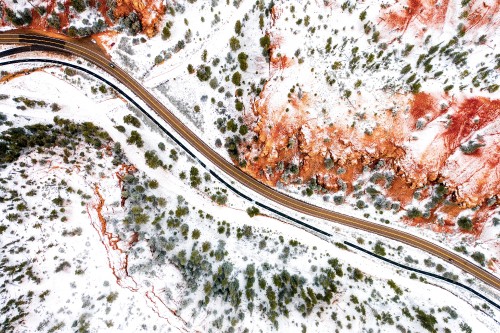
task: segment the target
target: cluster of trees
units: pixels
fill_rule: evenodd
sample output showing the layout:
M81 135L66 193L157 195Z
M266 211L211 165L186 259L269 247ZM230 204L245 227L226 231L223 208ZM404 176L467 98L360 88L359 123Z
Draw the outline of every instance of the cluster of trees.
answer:
M108 133L90 122L86 122L77 124L69 120L63 119L56 116L54 119L54 125L50 124L43 124L27 125L23 127L10 128L0 134L0 163L10 163L16 161L22 153L24 149L40 147L40 148L67 147L71 150L75 149L81 139L99 149L105 143L110 141L111 139Z
M32 20L32 14L30 9L26 8L22 11L15 12L11 9L7 7L6 6L5 11L7 18L7 20L11 22L16 26L20 26L27 25L31 24Z
M247 214L251 217L253 217L259 214L260 212L258 208L254 206L247 208L246 213L247 211Z
M84 26L77 28L75 26L71 26L68 28L61 31L71 37L86 37L97 33L105 30L107 26L104 20L100 19L96 21L90 26ZM57 29L60 27L60 23L58 15L52 15L47 21L49 25Z
M27 107L30 108L34 108L35 106L44 107L48 104L47 103L41 100L33 100L20 96L22 97L17 97L13 98L14 101L18 103L22 103L21 102Z
M127 29L130 34L134 36L141 32L142 30L142 24L139 15L135 12L131 12L129 15L124 18L121 18L120 23Z
M199 174L199 170L196 167L192 166L190 170L190 183L191 187L198 187L201 183L202 182L201 178Z
M132 130L130 136L127 140L127 143L132 144L134 144L139 148L143 147L144 143L144 142L141 135L136 131L134 130Z
M171 21L167 21L163 29L162 28L162 33L161 35L163 40L166 40L170 38L171 37L171 33L170 29L172 28L173 24L173 22Z
M74 9L79 13L80 13L86 10L86 4L85 0L71 0L71 4Z
M145 152L145 156L146 164L150 167L154 169L155 169L164 165L163 161L162 161L154 150L149 150Z

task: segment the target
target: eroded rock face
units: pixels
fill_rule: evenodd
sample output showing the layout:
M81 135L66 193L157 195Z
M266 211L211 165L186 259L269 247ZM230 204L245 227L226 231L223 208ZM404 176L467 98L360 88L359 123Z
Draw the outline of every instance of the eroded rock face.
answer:
M141 23L142 32L151 37L157 33L159 29L159 23L165 13L166 7L164 2L159 0L116 0L116 7L114 11L115 17L119 18L122 17L126 17L133 12L138 14Z
M283 13L289 10L287 4L279 3L272 9L271 26L266 32L271 41L269 53L270 76L259 97L253 104L253 117L247 117L248 124L259 138L250 145L243 143L240 148L241 158L247 162L243 170L264 182L274 186L278 183L291 184L312 182L329 191L351 190L367 166L371 171L381 160L384 165L383 170L394 176L384 194L405 206L411 204L415 190L423 193L422 199L433 197L433 186L446 186L446 200L462 209L453 209L443 206L443 199L436 199L426 216L418 221L436 221L439 217L442 223L453 225L453 219L466 208L479 207L474 216L484 221L492 215L485 213L497 206L485 205L500 194L500 100L494 84L480 89L475 72L498 76L493 59L470 65L460 59L470 53L453 49L464 32L473 36L464 45L480 45L481 41L490 40L492 30L497 32L494 17L498 17L498 2L486 3L482 7L475 3L468 4L472 17L458 19L459 13L465 9L444 0L434 12L435 2L410 0L385 7L378 19L387 22L379 27L368 26L372 31L378 28L384 51L400 55L413 48L427 52L424 56L415 55L413 61L396 56L397 69L387 64L384 75L378 71L365 75L352 64L358 51L350 46L343 53L354 52L350 58L340 53L337 62L325 56L303 58L301 65L292 53L297 47L295 33L284 20ZM426 66L422 73L432 72L432 65L457 72L437 86L440 74L409 77L415 67ZM448 29L460 23L457 33L442 41L434 40L430 37L435 29ZM369 58L374 38L373 36L363 57ZM340 8L330 4L332 16L340 12ZM361 89L352 90L355 81ZM331 45L327 41L326 54ZM461 90L450 90L459 85ZM412 85L419 80L424 84ZM368 61L362 67L369 68ZM319 76L313 73L323 71Z
M111 29L123 19L124 26L135 33L143 33L149 37L153 36L158 32L160 23L166 10L165 2L160 0L92 0L88 1L78 0L67 0L63 1L49 0L41 0L29 2L25 0L20 0L16 3L7 3L0 8L3 12L1 26L8 26L20 27L57 32L61 32L72 37L84 37Z

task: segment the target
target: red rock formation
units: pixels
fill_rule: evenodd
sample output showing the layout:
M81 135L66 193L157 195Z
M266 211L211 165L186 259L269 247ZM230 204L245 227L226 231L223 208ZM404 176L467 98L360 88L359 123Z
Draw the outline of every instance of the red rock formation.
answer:
M137 14L141 23L143 33L150 37L154 36L159 30L159 24L166 10L166 6L164 2L160 0L117 0L116 5L113 11L113 19L108 15L109 8L106 0L90 0L88 3L88 8L93 8L99 12L102 20L111 28L121 17L125 17L133 13ZM42 0L39 5L46 7L46 11L42 14L34 8L30 8L32 16L32 21L26 28L56 32L62 32L69 28L71 21L78 20L78 13L71 7L71 0L66 0L62 1L64 8L60 13L55 11L58 2L55 0ZM3 5L2 7L3 13L1 26L8 26L12 24L5 19L7 8L10 8L8 3L4 0L0 0ZM54 15L58 17L60 24L59 28L55 28L49 25L49 19Z
M153 0L117 0L117 6L114 13L117 18L126 16L133 12L137 13L141 21L143 31L147 36L151 37L158 32L158 25L165 13L166 7L163 1Z
M405 32L411 24L420 24L425 26L432 25L439 27L443 25L449 5L449 0L440 1L436 0L403 0L388 8L383 16L384 21L391 27L399 30Z
M401 203L403 209L412 202L415 189L421 188L422 200L431 200L432 190L438 183L446 186L448 192L445 196L447 203L443 204L444 198L428 212L429 216L407 220L413 224L432 224L432 228L439 232L450 232L456 230L456 218L466 208L477 207L472 232L477 236L482 230L482 223L491 217L485 201L500 193L500 100L456 94L452 97L447 93L423 92L403 95L397 94L379 96L406 111L394 114L389 110L379 115L363 115L378 125L367 134L354 127L347 121L340 119L327 125L321 124L309 115L309 109L314 107L314 91L291 90L286 79L288 73L301 70L287 56L280 47L287 42L274 25L279 25L279 15L276 15L267 34L271 37L270 60L270 79L265 85L259 97L253 104L253 117L244 118L257 135L258 140L251 142L243 142L240 147L241 155L247 162L243 170L273 187L278 183L290 184L314 182L327 190L336 191L345 186L348 192L353 190L353 183L363 171L364 166L372 167L382 158L387 165L383 169L396 175L391 185L382 184L386 196ZM459 9L460 4L432 1L408 0L386 9L382 15L388 24L399 33L414 25L419 32L423 26L442 26L448 13ZM367 103L363 94L359 93L348 98L347 106L331 103L343 109L335 112L351 117ZM485 2L480 6L472 1L466 8L489 13L500 3L496 0L496 4ZM469 18L470 25L491 24L492 15L482 15L480 21L475 15ZM470 153L465 148L471 140L480 148ZM278 74L281 80L273 80ZM421 37L418 31L417 39Z
M467 24L466 31L483 26L489 25L498 27L499 24L498 19L495 23L495 14L500 11L500 1L496 0L483 0L479 1L475 0L472 0L469 4L468 8L469 12L467 19Z

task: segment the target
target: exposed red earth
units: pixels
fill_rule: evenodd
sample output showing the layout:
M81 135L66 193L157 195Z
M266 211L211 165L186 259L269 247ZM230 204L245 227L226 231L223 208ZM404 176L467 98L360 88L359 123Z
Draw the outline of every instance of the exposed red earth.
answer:
M280 9L272 8L272 27L266 33L271 38L270 57L270 77L259 96L252 105L253 114L244 118L259 138L250 145L246 142L241 144L240 148L247 163L245 171L269 185L303 183L308 184L312 179L324 188L335 192L340 189L339 180L346 183L348 193L353 193L353 185L361 174L364 166L372 167L383 158L386 164L384 170L392 171L395 175L392 185L384 191L386 196L401 203L402 209L406 209L411 202L417 188L421 194L421 200L432 197L432 187L442 184L447 188L446 204L442 202L430 211L430 217L406 218L408 224L429 224L437 232L455 232L457 216L467 208L476 207L471 216L474 226L470 232L478 237L498 204L486 205L487 200L500 194L500 100L481 96L476 97L464 94L451 96L446 93L431 91L383 96L395 104L408 108L408 114L392 115L390 109L378 117L377 121L380 125L369 136L337 123L325 126L311 119L307 110L313 105L315 91L305 90L288 94L288 99L275 94L286 90L279 90L280 80L271 80L277 75L296 70L297 64L280 50L279 57L274 50L283 43L283 37L279 32ZM385 7L381 13L381 20L386 22L388 39L395 38L411 28L422 41L421 29L440 29L446 24L450 24L447 18L450 12L468 10L467 30L484 25L497 26L499 21L498 10L500 1L472 1L464 8L460 8L460 4L444 1L403 0L390 7ZM420 120L425 122L425 129L420 133L430 140L412 143L417 132L416 123ZM464 153L460 147L475 139L480 147L471 153ZM353 96L349 114L355 114L357 105L363 105L362 96ZM329 169L325 164L328 158L334 162ZM289 173L290 166L297 166L296 173ZM344 173L338 174L337 169L342 168Z
M117 0L115 8L111 10L112 14L110 18L110 9L106 0L90 0L87 5L87 9L94 9L100 14L100 18L110 27L117 23L120 18L126 17L132 13L136 13L139 18L143 33L149 37L154 36L158 31L160 23L166 10L166 6L164 2L159 0ZM42 0L37 2L38 6L44 7L46 10L41 12L34 7L30 8L32 19L31 23L22 27L33 29L42 30L60 33L69 28L73 22L78 21L79 17L79 13L72 7L72 0L66 0L61 1L51 0ZM3 14L0 26L8 26L13 24L6 19L6 9L11 7L5 0L1 0ZM50 26L49 21L53 16L57 16L59 23L59 27ZM63 4L63 10L58 9L58 2Z

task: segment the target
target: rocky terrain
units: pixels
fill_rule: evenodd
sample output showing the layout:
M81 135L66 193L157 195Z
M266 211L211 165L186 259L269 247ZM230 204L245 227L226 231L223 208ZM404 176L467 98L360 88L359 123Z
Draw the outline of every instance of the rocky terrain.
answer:
M373 184L369 193L375 201L381 196L399 202L411 223L435 224L437 230L452 230L460 214L471 220L473 225L463 229L479 233L485 223L498 223L498 208L497 195L500 191L499 137L500 121L499 79L498 28L498 1L464 1L460 3L416 1L370 4L358 1L299 4L278 1L270 10L269 27L260 43L269 55L270 71L262 90L250 105L253 115L245 118L248 126L258 137L241 143L237 161L247 172L269 184L309 184L314 191L328 190L345 195L352 194L367 174ZM296 44L297 37L311 42L302 47ZM466 208L473 208L472 212L465 213ZM437 195L436 190L441 187L441 194Z

